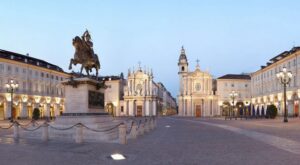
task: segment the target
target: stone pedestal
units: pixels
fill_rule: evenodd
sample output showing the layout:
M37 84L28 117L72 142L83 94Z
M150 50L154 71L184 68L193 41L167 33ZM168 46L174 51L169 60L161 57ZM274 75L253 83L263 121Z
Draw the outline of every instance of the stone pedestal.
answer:
M71 81L62 82L65 87L65 113L105 113L104 108L104 88L100 88L100 82L87 78L78 78Z
M105 112L104 105L104 89L100 82L87 78L77 78L72 80L61 82L64 86L65 90L65 99L64 103L65 109L64 113L60 116L57 117L53 126L57 128L66 128L74 125L80 123L86 127L81 126L77 126L70 130L62 131L50 129L50 137L57 138L66 138L74 140L78 143L82 143L84 141L110 141L118 137L118 130L117 128L113 130L101 132L93 131L91 130L104 130L108 128L111 128L118 124L118 122L113 121L113 118ZM87 129L87 127L91 129Z

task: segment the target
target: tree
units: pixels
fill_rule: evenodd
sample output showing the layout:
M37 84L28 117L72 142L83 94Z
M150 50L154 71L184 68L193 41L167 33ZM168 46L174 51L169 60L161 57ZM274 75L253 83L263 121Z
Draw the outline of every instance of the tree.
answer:
M278 113L277 107L273 104L268 106L267 107L266 118L269 118L274 119L277 115L277 111Z
M32 115L34 120L38 120L40 117L40 112L39 108L34 108L33 113Z

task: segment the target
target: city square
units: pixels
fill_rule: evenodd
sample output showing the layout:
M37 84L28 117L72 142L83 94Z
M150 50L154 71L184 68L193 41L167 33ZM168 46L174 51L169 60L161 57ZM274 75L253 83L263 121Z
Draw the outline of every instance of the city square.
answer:
M299 120L294 119L290 121L289 125L280 125L281 118L275 121L257 120L236 120L230 121L222 119L210 119L166 117L158 119L158 128L152 132L141 137L136 140L130 140L127 145L102 143L88 143L80 144L51 140L46 143L23 139L15 141L10 137L6 137L10 132L1 131L1 139L0 143L1 149L1 160L10 164L49 164L250 164L299 164L300 144L299 138L300 136L298 125L300 124ZM119 153L124 155L127 159L116 161L111 159L109 156L115 153ZM215 124L233 128L242 129L237 131L232 131L209 124Z
M72 3L65 1L50 1L40 2L29 0L28 2L16 1L3 2L4 7L0 17L5 26L0 26L0 30L3 34L0 40L0 160L2 164L52 164L180 164L299 164L300 146L300 119L299 112L300 90L300 43L299 23L295 21L300 13L298 8L299 2L256 1L240 2L186 1L121 2L111 1L107 2L93 1Z

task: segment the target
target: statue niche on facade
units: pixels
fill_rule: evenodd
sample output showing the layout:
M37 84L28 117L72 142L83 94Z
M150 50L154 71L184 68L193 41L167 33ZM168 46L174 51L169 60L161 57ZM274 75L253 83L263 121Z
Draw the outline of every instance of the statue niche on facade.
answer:
M93 42L91 41L91 37L87 29L81 37L77 36L74 38L72 43L75 49L74 58L73 57L70 61L69 68L70 71L72 69L72 65L74 65L81 64L80 75L82 75L83 67L89 77L91 72L94 67L96 71L96 78L98 78L98 72L100 68L100 63L97 54L94 53L93 46Z

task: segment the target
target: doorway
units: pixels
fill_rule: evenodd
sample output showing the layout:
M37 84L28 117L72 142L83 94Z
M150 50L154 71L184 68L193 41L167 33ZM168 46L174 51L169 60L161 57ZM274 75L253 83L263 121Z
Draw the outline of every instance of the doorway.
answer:
M196 105L196 117L201 117L201 105Z
M142 109L143 107L141 106L137 106L137 115L135 116L139 117L142 117Z
M297 117L299 116L299 104L297 102L294 106L294 116Z
M2 102L0 105L0 120L4 120L4 106Z

